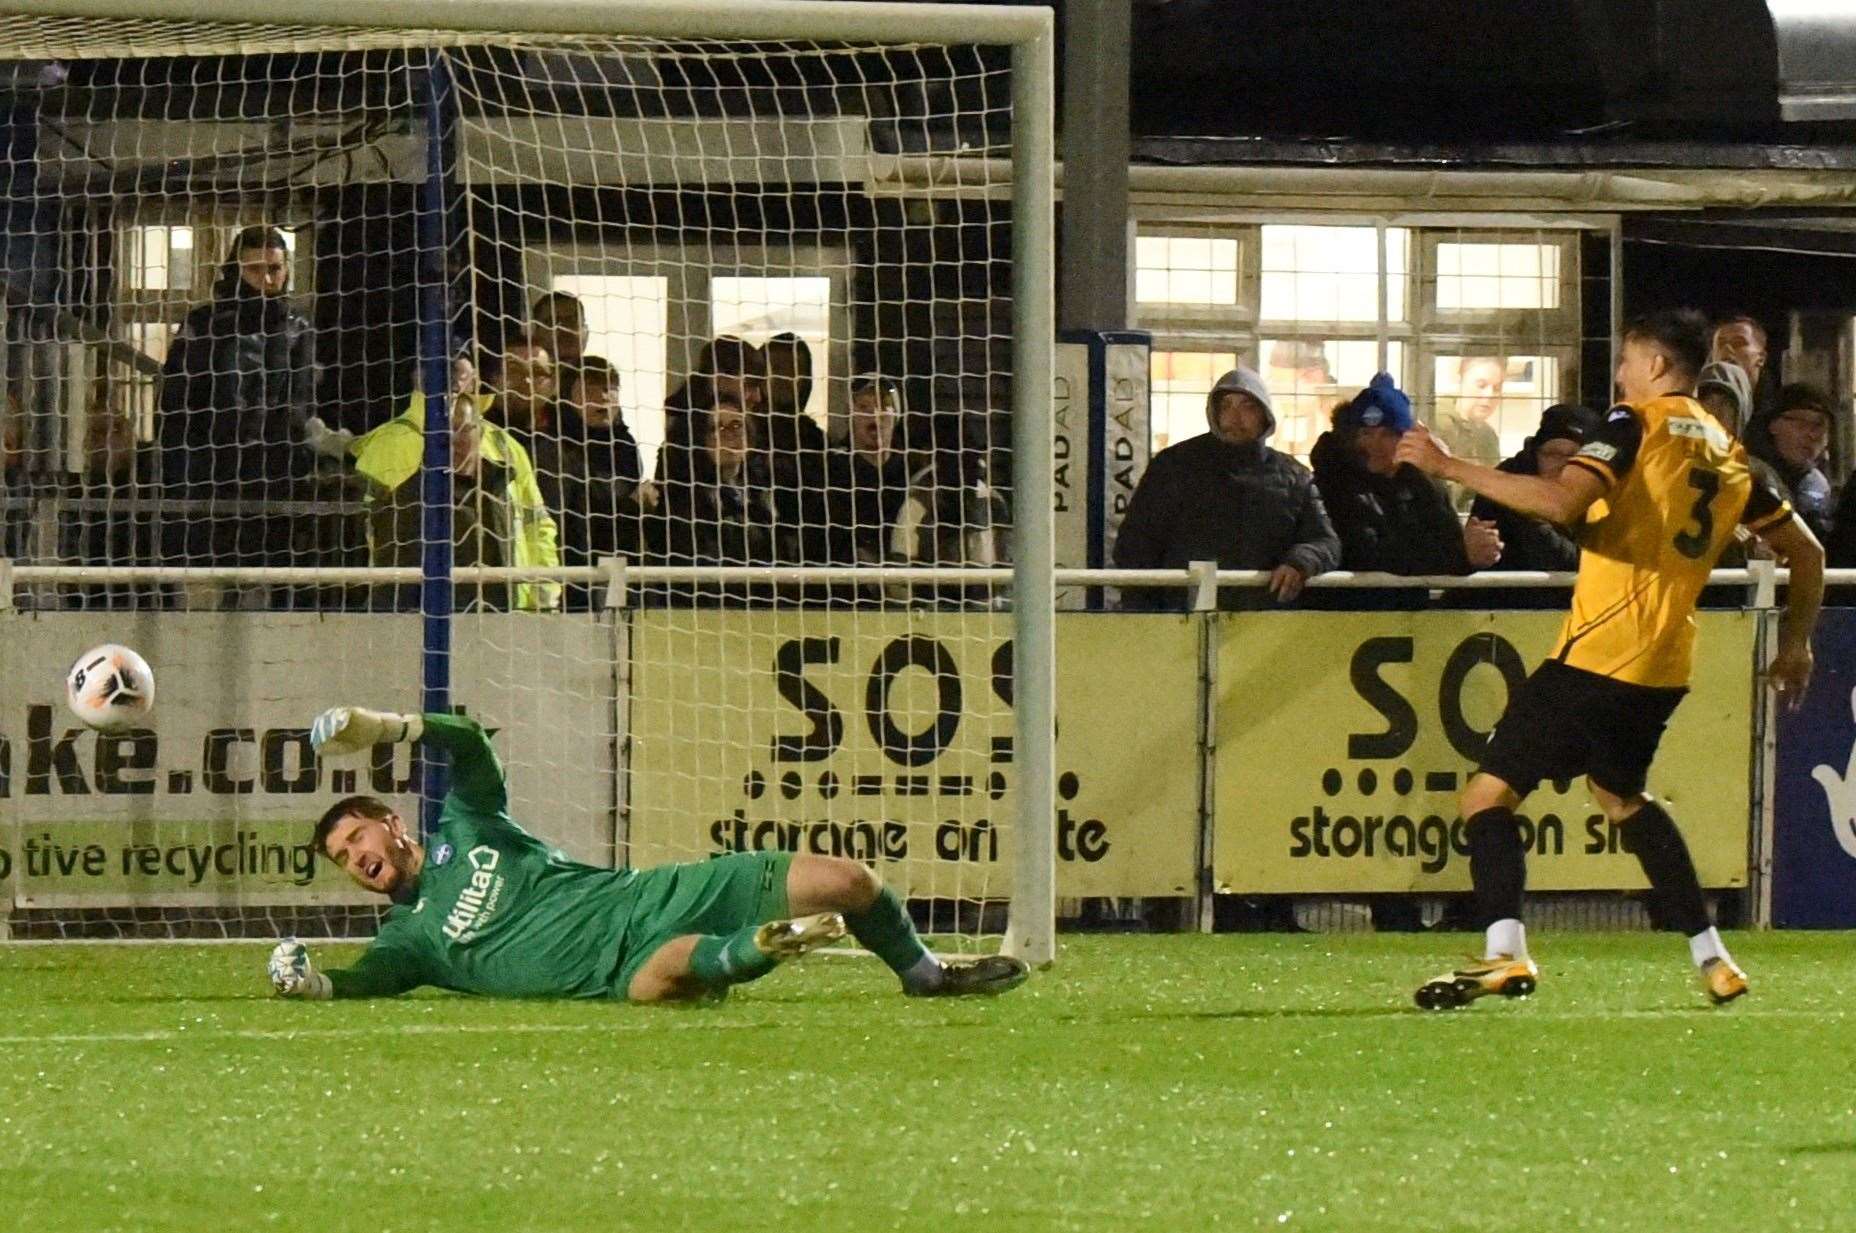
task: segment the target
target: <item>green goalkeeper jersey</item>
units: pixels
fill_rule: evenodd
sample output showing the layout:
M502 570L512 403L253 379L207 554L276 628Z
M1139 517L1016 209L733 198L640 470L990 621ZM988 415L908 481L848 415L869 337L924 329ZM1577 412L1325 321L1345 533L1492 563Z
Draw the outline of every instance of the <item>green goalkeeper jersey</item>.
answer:
M438 831L430 837L415 897L389 911L374 942L352 968L328 972L336 998L393 995L421 985L502 997L623 997L615 987L633 909L635 871L604 869L574 862L517 826L508 815L505 774L481 726L473 719L430 713L424 717L424 740L450 751L452 788L444 804Z

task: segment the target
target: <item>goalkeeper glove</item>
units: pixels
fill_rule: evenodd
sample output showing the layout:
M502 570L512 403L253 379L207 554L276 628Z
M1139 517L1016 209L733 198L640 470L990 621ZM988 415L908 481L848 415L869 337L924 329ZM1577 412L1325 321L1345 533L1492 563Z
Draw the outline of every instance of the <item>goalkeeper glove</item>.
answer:
M355 707L336 707L325 711L316 718L311 729L311 747L319 756L336 756L364 752L381 743L395 743L420 739L423 732L422 716L381 712Z
M278 996L310 1000L328 1000L333 996L331 983L328 976L313 969L306 948L294 938L286 938L273 949L268 962L268 974Z
M346 457L355 438L354 433L346 429L332 428L317 416L311 416L304 422L304 444L313 453L320 457L339 459Z

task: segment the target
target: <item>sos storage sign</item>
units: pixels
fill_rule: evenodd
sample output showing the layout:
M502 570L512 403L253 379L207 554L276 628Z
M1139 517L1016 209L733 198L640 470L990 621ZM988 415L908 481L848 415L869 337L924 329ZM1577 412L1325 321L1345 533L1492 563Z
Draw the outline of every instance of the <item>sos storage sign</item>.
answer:
M1547 612L1436 612L1233 614L1220 617L1214 876L1221 889L1255 892L1360 892L1467 889L1467 840L1455 800L1509 696L1551 647L1562 618ZM1754 620L1743 613L1700 613L1701 634L1692 692L1675 715L1651 774L1651 790L1670 801L1707 887L1746 884ZM1620 837L1577 782L1542 784L1523 806L1523 836L1529 847L1529 885L1537 889L1625 889L1645 886L1637 860L1621 849Z
M629 863L638 866L741 850L777 849L840 855L876 862L899 891L920 896L1003 897L1010 893L1015 784L1010 617L991 613L793 613L683 610L639 612L632 627ZM1187 895L1195 886L1198 782L1196 630L1180 616L1078 613L1058 617L1057 885L1065 896Z

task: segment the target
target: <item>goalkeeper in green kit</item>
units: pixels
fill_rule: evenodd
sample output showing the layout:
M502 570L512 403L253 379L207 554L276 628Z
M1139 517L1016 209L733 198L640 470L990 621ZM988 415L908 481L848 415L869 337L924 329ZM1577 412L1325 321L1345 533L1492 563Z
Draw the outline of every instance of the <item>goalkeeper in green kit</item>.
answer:
M313 999L391 996L424 985L490 996L624 999L642 1004L712 997L849 933L898 973L905 993L922 997L991 994L1015 988L1028 976L1024 962L1002 955L944 962L927 952L898 897L855 860L806 854L755 852L643 870L610 870L573 862L510 820L504 772L479 723L451 715L408 716L344 707L325 712L314 721L310 741L319 755L359 754L382 742L423 740L450 753L452 782L437 832L423 845L389 805L360 795L337 802L316 825L313 844L361 886L394 900L373 943L351 968L316 970L301 942L286 938L271 954L268 973L280 996Z

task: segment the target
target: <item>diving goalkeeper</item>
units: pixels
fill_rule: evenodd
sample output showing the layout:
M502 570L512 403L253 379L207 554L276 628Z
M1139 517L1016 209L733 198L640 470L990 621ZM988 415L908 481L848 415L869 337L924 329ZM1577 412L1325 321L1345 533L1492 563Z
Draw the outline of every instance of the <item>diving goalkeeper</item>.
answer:
M508 815L505 774L481 726L473 720L442 714L408 716L340 706L315 719L310 742L319 755L361 753L384 741L425 741L450 753L452 782L436 834L423 845L388 804L368 796L349 797L333 805L315 826L313 845L361 886L394 900L374 941L351 968L320 971L297 940L283 940L270 955L269 975L280 996L313 999L391 996L425 985L496 997L620 998L641 1003L680 1001L718 994L849 933L899 975L904 992L918 997L1003 993L1026 980L1026 964L1003 955L945 962L928 953L898 897L855 860L762 851L642 870L603 869L571 861L518 826Z

